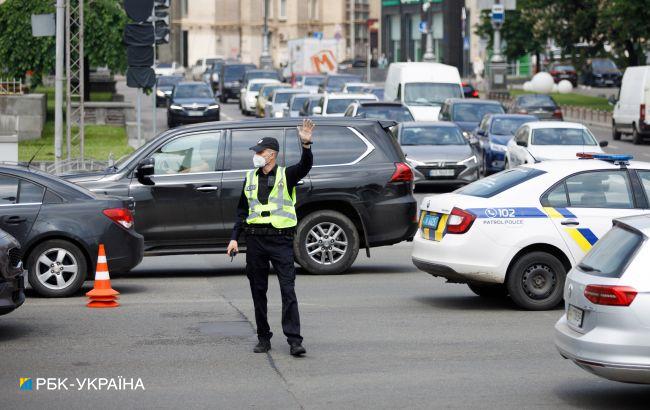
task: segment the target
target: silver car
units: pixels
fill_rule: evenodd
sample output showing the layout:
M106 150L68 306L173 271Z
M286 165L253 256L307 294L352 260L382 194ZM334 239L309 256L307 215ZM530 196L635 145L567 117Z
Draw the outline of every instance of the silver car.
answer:
M300 112L305 103L313 94L302 93L300 94L295 94L291 96L287 105L283 109L283 117L286 118L300 117Z
M265 105L264 112L266 118L282 118L284 115L284 107L286 107L291 97L295 94L301 94L305 93L305 90L299 89L285 88L274 90Z
M647 240L650 233L650 215L646 215L615 219L613 228L597 243L585 257L567 276L564 293L565 303L565 313L555 326L555 343L561 355L571 360L586 371L607 379L623 382L650 384L650 276L647 271L650 261L650 245Z
M479 177L479 166L476 145L464 137L460 128L455 123L439 121L441 122L403 122L398 125L396 133L398 142L406 156L407 162L417 171L423 175L415 182L419 185L427 184L452 185L464 185L476 181Z

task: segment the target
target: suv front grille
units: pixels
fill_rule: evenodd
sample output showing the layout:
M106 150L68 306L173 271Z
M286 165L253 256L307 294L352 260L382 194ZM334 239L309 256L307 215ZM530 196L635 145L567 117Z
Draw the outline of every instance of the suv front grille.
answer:
M8 251L9 262L10 266L14 267L18 267L20 264L22 258L22 254L21 253L20 248L13 248Z

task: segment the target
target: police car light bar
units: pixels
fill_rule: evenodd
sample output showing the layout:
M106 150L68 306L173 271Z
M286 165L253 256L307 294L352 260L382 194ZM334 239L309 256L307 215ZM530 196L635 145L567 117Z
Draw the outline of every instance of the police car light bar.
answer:
M627 162L633 159L633 155L623 154L614 154L592 153L577 153L576 156L580 159L597 159L606 161L611 162Z

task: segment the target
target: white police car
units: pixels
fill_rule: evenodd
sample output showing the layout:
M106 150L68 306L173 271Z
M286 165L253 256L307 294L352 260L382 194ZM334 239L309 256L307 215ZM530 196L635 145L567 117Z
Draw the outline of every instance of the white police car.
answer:
M599 154L579 154L584 159L541 162L507 170L466 186L454 192L425 198L421 204L420 227L414 239L412 259L416 267L435 276L447 278L449 282L466 283L478 295L488 297L509 294L513 301L522 308L533 310L551 309L561 302L566 274L580 260L596 241L612 227L612 219L650 212L650 163L630 162L631 156Z

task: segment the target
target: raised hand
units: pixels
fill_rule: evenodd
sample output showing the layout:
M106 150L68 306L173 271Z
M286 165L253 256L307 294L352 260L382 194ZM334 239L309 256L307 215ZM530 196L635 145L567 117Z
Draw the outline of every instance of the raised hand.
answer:
M302 125L297 128L300 139L303 144L308 144L312 142L312 135L315 125L311 119L304 119Z

